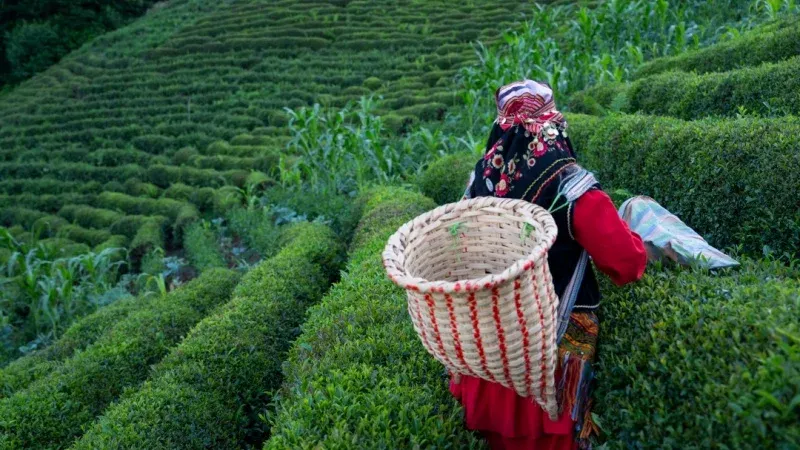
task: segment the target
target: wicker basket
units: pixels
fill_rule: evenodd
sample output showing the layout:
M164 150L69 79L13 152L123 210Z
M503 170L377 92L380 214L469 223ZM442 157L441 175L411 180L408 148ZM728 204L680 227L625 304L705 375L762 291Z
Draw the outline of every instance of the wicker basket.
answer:
M551 215L541 207L525 201L487 197L482 197L441 206L405 224L390 238L383 254L384 265L392 281L408 292L408 312L424 347L453 373L475 376L512 388L522 397L532 397L554 420L558 414L554 376L557 352L556 343L556 322L558 303L547 261L547 251L556 239L557 228Z

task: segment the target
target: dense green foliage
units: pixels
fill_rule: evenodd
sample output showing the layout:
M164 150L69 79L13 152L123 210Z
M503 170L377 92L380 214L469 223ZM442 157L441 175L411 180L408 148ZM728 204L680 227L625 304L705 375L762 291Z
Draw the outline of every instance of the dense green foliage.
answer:
M265 394L280 386L282 361L308 306L316 302L337 273L338 255L343 249L329 229L322 225L305 223L291 226L283 232L282 240L288 242L275 256L264 261L245 275L229 304L204 320L157 366L151 379L138 391L108 410L74 447L81 449L111 448L172 449L193 449L202 447L235 448L247 442L258 443L264 436L256 416L268 398Z
M94 0L69 1L61 0L48 0L32 2L17 0L5 0L0 9L0 86L6 83L15 83L47 68L69 52L94 37L121 26L132 19L144 13L150 5L154 4L158 0L119 0L111 2Z
M0 370L0 398L5 397L16 391L22 389L51 371L58 366L58 363L72 356L74 352L86 348L115 324L130 313L148 307L153 296L143 296L139 298L125 298L99 309L75 322L56 340L51 344L40 350L12 361L9 365Z
M463 196L470 174L473 170L478 159L475 154L453 154L438 159L429 166L420 176L417 183L424 194L439 204L449 203L459 201Z
M0 448L244 448L481 447L478 437L463 428L460 409L448 393L443 368L423 350L408 319L404 292L387 281L379 259L387 236L405 221L439 204L459 199L493 114L492 93L499 84L524 76L549 81L563 109L566 95L599 84L572 97L570 108L604 117L568 116L581 163L595 170L604 186L649 194L719 246L740 246L748 255L781 254L781 262L744 260L742 268L717 273L652 267L641 284L619 289L606 285L596 414L610 448L692 447L796 448L798 383L797 271L791 257L800 243L797 191L799 166L797 111L797 4L789 0L654 1L619 0L533 7L523 2L365 1L173 0L131 25L93 40L45 72L0 95L0 221L16 243L38 243L62 259L121 246L129 248L128 283L152 285L163 295L121 300L73 322L63 321L56 341L0 370ZM303 322L306 309L338 274L343 243L351 243L348 270ZM171 293L165 274L182 271L201 278ZM33 22L24 35L52 42L52 30ZM370 184L416 184L425 195L395 187L362 192ZM251 269L228 302L238 277L226 268ZM19 259L12 250L0 248L0 266ZM697 120L610 113L644 112ZM643 61L674 54L642 68ZM477 61L469 43L478 38ZM0 321L0 337L10 328Z
M789 115L797 115L800 111L800 79L797 75L800 71L800 55L785 61L723 72L698 75L681 72L670 72L640 79L627 85L603 85L586 90L570 102L570 110L577 112L595 113L595 103L587 103L586 97L592 98L603 108L624 112L639 112L677 117L690 120L710 116L754 115L771 117ZM800 29L795 31L800 37Z
M73 320L89 313L99 307L112 302L127 293L112 290L118 280L119 268L123 263L124 249L111 247L95 253L84 245L77 245L73 241L86 241L75 237L75 231L83 229L64 230L65 226L58 233L70 239L61 238L40 240L34 236L29 240L18 240L8 229L0 227L0 247L7 252L0 266L0 362L20 356L23 346L35 347L59 336ZM42 229L40 219L34 223L34 230Z
M727 71L748 66L754 66L767 62L776 62L800 55L800 24L795 17L787 21L757 28L728 41L677 55L672 57L655 59L646 63L636 70L634 78L641 78L663 72L674 70L702 73Z
M277 250L280 237L280 229L275 224L272 216L267 209L250 209L236 208L227 214L228 224L229 228L243 239L249 247L254 249L260 253L263 257L269 257Z
M580 2L557 6L538 6L525 25L504 35L505 46L479 48L480 64L463 70L461 96L467 105L482 110L491 108L493 90L499 85L523 78L538 79L548 82L553 88L557 99L592 85L629 79L642 62L661 56L675 55L717 40L729 29L734 33L780 14L796 14L799 8L792 2L786 5L781 0L765 2L766 11L752 11L753 2L736 0L670 2L666 0L653 1L635 0L607 0L590 7Z
M202 271L210 268L227 266L223 256L220 251L217 237L213 230L209 227L207 222L197 222L189 227L184 240L184 245L188 258L197 269Z
M503 28L522 18L507 13L507 6L483 1L458 4L436 1L411 5L406 2L375 3L367 1L331 2L174 0L151 10L140 21L94 39L44 72L0 96L0 223L9 226L48 223L48 237L64 237L96 249L122 243L128 250L131 271L156 271L158 256L186 255L201 268L220 264L219 253L198 242L198 232L189 243L185 234L198 219L228 218L236 252L241 241L267 257L276 234L256 227L236 209L259 210L265 190L279 183L295 192L313 190L316 197L332 198L335 192L354 194L355 188L372 181L391 182L410 178L436 151L424 137L403 143L390 137L391 133L409 131L415 123L440 120L457 99L450 84L458 69L474 60L472 40L497 41ZM348 215L313 209L347 238L354 225L342 222ZM67 31L40 21L48 14L28 11L39 18L29 23L45 37ZM40 2L77 10L95 3ZM122 5L147 5L141 0L92 9L92 14ZM52 10L54 21L66 18L63 10ZM313 176L337 180L323 186ZM327 119L342 118L336 130ZM16 2L9 12L21 19ZM369 108L347 107L360 101ZM212 252L201 257L201 246Z
M765 246L779 253L795 253L800 245L800 201L795 194L800 181L800 154L795 136L800 132L800 123L795 119L711 119L689 122L674 119L643 116L614 116L598 119L587 116L571 115L571 137L584 164L597 173L600 180L607 185L651 196L703 234L712 244L722 247L741 245L751 254L760 254Z
M137 386L148 376L151 364L158 362L191 328L214 308L227 302L239 278L234 272L219 269L208 271L188 285L154 301L148 308L132 313L117 323L93 343L24 389L0 401L0 449L65 447L82 432L82 427L88 424L126 389Z
M293 347L286 368L286 383L277 403L277 413L272 419L272 436L264 448L397 448L426 447L447 448L479 445L474 437L462 428L460 414L448 392L442 368L421 346L407 317L405 296L386 277L379 257L386 239L402 223L433 207L435 203L421 195L398 189L382 189L365 195L361 201L364 205L364 215L359 225L351 258L342 281L334 287L318 306L312 307L308 321L302 327L303 332Z
M350 242L355 229L360 217L359 204L351 198L329 192L310 195L302 187L298 189L272 189L265 191L260 200L262 204L269 205L272 209L274 217L284 213L298 213L302 215L296 218L326 223L330 226L343 242ZM293 218L286 218L283 222L289 222ZM276 224L283 223L276 217Z
M800 297L797 268L788 269L781 263L759 263L745 259L741 268L716 274L683 270L653 270L640 282L629 287L606 290L603 309L603 323L596 408L609 448L764 448L791 449L800 445L797 410L800 391L800 330L797 319Z

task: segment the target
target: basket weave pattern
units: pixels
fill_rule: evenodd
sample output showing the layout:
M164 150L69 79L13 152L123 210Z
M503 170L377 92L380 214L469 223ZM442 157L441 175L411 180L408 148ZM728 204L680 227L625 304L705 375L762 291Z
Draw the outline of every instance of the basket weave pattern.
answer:
M407 290L408 309L414 327L426 349L453 373L479 377L513 389L522 397L532 397L554 420L558 413L554 375L556 360L556 322L558 303L547 262L547 251L556 239L557 228L551 215L539 206L520 200L481 197L441 206L403 225L389 240L383 254L384 265L392 281Z

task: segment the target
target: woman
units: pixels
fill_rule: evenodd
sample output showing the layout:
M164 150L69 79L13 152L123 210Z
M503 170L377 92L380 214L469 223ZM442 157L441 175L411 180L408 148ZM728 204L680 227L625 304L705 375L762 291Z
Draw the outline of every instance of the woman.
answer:
M534 401L517 395L513 390L485 380L463 375L451 381L450 390L465 408L467 428L483 432L493 449L571 449L588 446L588 436L596 429L590 417L589 387L598 334L598 319L594 312L599 305L600 295L593 269L587 265L590 256L596 267L620 285L638 280L644 272L647 257L641 238L620 219L611 200L601 189L592 174L578 166L567 132L567 123L555 107L551 89L546 84L525 80L501 87L496 93L498 116L490 135L485 154L470 177L465 197L493 196L528 200L550 210L558 227L558 236L547 257L561 304L557 370L556 377L562 414L557 421L552 421Z

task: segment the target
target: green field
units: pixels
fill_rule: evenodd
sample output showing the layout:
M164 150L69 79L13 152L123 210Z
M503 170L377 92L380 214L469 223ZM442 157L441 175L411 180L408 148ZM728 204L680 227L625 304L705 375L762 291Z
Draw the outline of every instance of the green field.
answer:
M379 257L386 239L399 225L439 204L457 200L493 117L492 93L498 84L522 77L546 80L555 87L579 156L618 201L633 193L652 196L709 240L742 261L741 268L713 271L652 265L642 281L619 289L603 281L602 332L594 411L600 448L800 448L800 270L800 120L800 10L793 2L726 0L681 2L622 0L550 3L467 1L174 0L160 3L131 24L95 38L48 69L0 95L0 449L389 448L484 448L477 436L463 428L461 407L448 394L444 369L423 350L408 319L404 294L385 277Z
M27 254L43 240L58 239L57 251L47 251L46 260L110 248L126 248L129 271L159 275L167 272L160 256L184 255L195 269L235 264L214 248L219 230L198 231L197 220L221 217L279 180L281 166L291 166L300 155L285 148L290 136L287 109L319 104L340 108L366 95L375 97L374 114L381 114L385 128L400 131L420 122L440 119L458 100L453 86L455 71L475 58L471 43L477 39L495 42L500 36L499 25L508 26L521 19L485 2L450 3L446 2L285 2L260 1L176 1L155 9L131 25L93 40L55 66L3 96L0 105L0 221L18 242L0 255L0 263L9 262L11 251ZM62 332L71 319L94 309L93 303L62 314L63 302L53 301L44 308L12 305L24 292L8 299L15 346L41 335ZM249 240L240 234L256 233L251 219L242 232L228 237L268 256L267 235ZM20 286L19 291L37 291L36 286ZM129 291L142 291L141 279ZM19 315L42 317L26 322Z

